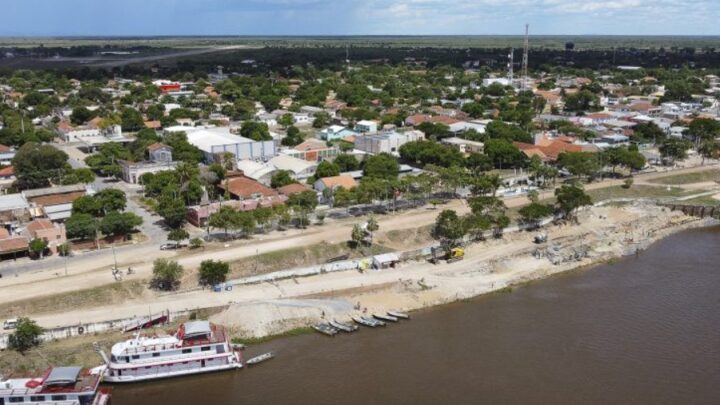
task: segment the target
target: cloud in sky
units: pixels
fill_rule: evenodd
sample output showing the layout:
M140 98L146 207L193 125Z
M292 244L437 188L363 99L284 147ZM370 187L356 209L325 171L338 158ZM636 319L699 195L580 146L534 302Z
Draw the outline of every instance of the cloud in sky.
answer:
M521 34L525 22L531 24L531 33L540 34L720 35L720 5L716 0L442 0L2 0L3 15L0 35L359 35L363 34L432 35Z

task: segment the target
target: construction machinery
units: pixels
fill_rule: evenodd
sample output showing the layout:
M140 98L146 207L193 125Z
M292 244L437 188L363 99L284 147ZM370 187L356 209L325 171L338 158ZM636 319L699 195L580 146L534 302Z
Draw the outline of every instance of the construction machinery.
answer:
M430 261L434 264L438 264L440 260L444 260L448 263L457 262L455 261L463 260L465 255L465 251L463 247L459 246L450 248L442 247L434 247L431 249L432 257Z

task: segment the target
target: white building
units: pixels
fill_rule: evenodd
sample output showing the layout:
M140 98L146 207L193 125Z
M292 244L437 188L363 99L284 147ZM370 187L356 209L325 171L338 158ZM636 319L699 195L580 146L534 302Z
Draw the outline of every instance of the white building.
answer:
M362 120L358 122L357 122L354 129L358 132L363 133L376 133L378 129L378 123L375 121L366 120Z
M406 143L425 139L425 135L422 131L412 130L411 131L401 132L392 131L379 133L370 135L358 136L355 142L355 148L362 151L373 154L385 153L398 154L399 148Z
M182 127L181 130L186 131L188 142L199 148L203 153L206 161L211 162L216 161L219 156L228 152L233 154L237 160L243 160L245 159L266 161L277 155L277 148L274 141L257 141L233 134L230 132L229 128L221 127L216 128L214 127L207 128L201 127Z

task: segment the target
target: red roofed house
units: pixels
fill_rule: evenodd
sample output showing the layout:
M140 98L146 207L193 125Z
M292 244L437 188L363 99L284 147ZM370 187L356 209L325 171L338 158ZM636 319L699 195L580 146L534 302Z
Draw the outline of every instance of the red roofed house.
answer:
M36 219L28 224L26 227L26 232L29 239L41 239L48 242L48 248L53 254L57 253L57 247L67 241L66 236L65 227L61 224L54 223L47 219Z
M321 178L314 183L314 187L316 191L321 192L327 188L335 189L339 187L342 187L349 190L350 189L357 186L357 183L353 177L349 175L341 175L337 176Z
M289 196L293 194L304 192L309 190L308 187L298 183L295 183L280 187L276 190L282 195Z
M254 180L244 176L239 176L226 179L219 186L222 190L227 191L234 199L241 200L259 199L277 196L278 192Z

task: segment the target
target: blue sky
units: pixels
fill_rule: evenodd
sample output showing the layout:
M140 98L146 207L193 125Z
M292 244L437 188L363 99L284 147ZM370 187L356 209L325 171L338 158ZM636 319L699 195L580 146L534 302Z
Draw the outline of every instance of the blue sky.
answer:
M530 23L533 34L712 35L720 35L720 0L397 0L0 0L0 36L45 35L364 35L443 35L522 34L524 22Z

